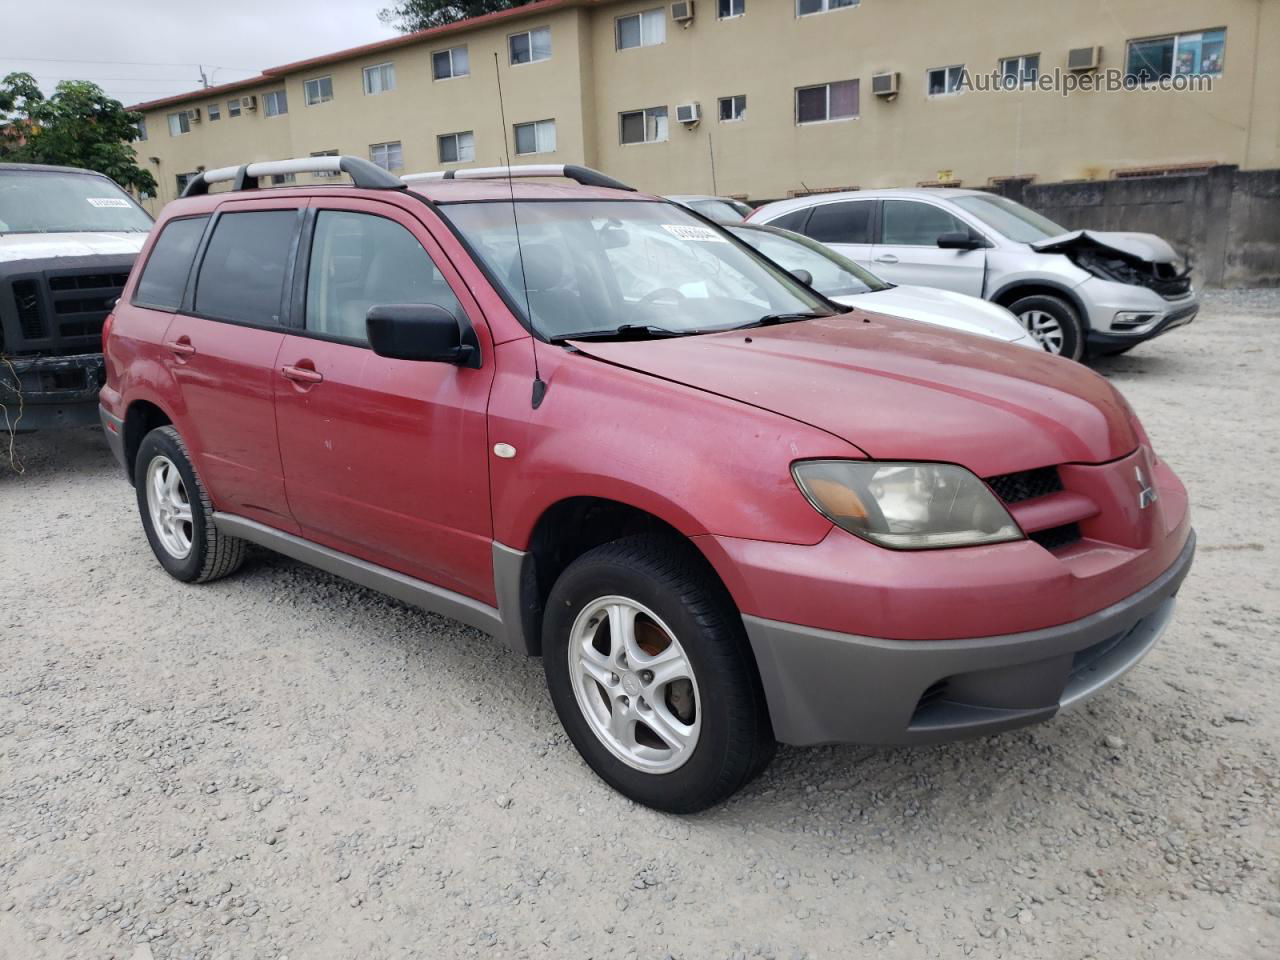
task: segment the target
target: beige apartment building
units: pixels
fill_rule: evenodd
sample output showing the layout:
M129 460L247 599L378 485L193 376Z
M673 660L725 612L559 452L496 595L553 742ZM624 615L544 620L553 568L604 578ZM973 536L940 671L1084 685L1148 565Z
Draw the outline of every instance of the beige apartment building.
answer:
M360 155L400 173L501 164L509 149L513 162L585 163L652 193L721 193L760 200L819 190L942 183L980 186L1011 176L1043 182L1103 178L1222 163L1257 169L1280 167L1280 0L712 0L540 0L500 13L265 70L255 78L134 106L144 114L145 139L134 146L159 183L156 208L176 196L187 177L204 168L329 152ZM1106 90L1127 77L1148 80L1141 88Z

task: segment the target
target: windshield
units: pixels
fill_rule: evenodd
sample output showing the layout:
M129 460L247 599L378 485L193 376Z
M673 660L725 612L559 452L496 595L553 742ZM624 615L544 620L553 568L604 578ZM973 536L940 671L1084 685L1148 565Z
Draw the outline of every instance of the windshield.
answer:
M812 276L811 286L827 297L846 296L887 289L890 285L839 253L805 237L784 235L765 230L730 226L729 231L790 272L803 269Z
M744 205L739 205L733 202L717 198L680 201L685 205L710 219L723 222L739 222L745 219L746 214L750 212L749 208L743 209Z
M673 203L605 200L597 201L489 201L441 205L443 209L522 315L528 302L533 328L546 340L578 333L616 331L620 326L655 327L664 332L697 333L751 324L770 316L832 312L829 304L784 272ZM517 212L521 251L517 250L513 211Z
M955 198L954 203L1009 239L1016 242L1031 243L1066 233L1066 229L1022 205L1003 197L988 195L984 196L966 196Z
M104 177L84 174L28 171L5 172L0 168L0 233L125 232L148 232L152 225L151 217L116 185Z

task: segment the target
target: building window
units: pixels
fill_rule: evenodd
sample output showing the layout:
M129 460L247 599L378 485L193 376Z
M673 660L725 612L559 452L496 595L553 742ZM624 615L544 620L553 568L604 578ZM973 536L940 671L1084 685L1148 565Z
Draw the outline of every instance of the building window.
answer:
M745 0L719 0L718 5L718 19L725 19L742 16L745 12Z
M241 114L241 100L238 98L228 100L228 116L231 118L239 117Z
M665 8L660 8L641 12L617 18L615 22L616 46L618 50L661 44L666 40L666 23Z
M859 116L860 94L859 81L855 79L796 89L796 124L803 124L855 118Z
M198 175L196 171L176 174L176 182L177 192L179 196L183 193L190 181Z
M469 63L468 48L464 45L436 52L432 54L433 72L433 78L437 80L469 76Z
M304 81L304 103L309 106L331 101L333 97L332 76L325 76Z
M927 71L927 86L928 96L940 96L958 93L965 73L965 65L954 65L949 67L932 68Z
M1000 61L1002 81L1006 86L1016 86L1035 83L1038 76L1040 54L1034 54L1007 58Z
M719 98L719 120L723 122L739 121L745 119L746 105L746 95L737 95L729 97Z
M668 116L667 107L661 106L620 114L620 141L623 145L662 142L668 140Z
M208 118L210 122L219 120L221 115L219 103L209 103L206 108Z
M287 96L285 90L267 92L263 97L264 105L264 113L266 117L271 117L288 114Z
M462 163L475 161L475 153L474 136L473 132L467 131L438 136L438 155L441 163Z
M272 175L271 179L272 185L284 185L296 183L296 175L293 173L280 174Z
M141 118L135 125L137 133L136 140L141 141L146 141L148 138L148 132L145 118Z
M797 16L803 16L827 12L842 8L857 6L860 0L797 0L796 5Z
M512 35L508 38L509 42L510 61L512 65L548 60L551 56L551 32L549 27L543 27L526 32Z
M397 141L370 145L370 158L373 163L387 170L395 170L403 168L402 149L401 142Z
M1167 79L1175 75L1217 76L1223 72L1225 49L1225 28L1206 31L1129 41L1126 65L1126 76L1140 82L1149 82Z
M335 149L311 152L310 157L322 157L339 156L339 151ZM331 178L338 177L340 174L336 172L318 172L313 175L318 178Z
M363 68L363 79L364 91L367 96L395 90L395 69L393 63L390 62Z
M183 135L190 132L190 118L187 110L183 110L168 115L168 120L169 132L171 137Z
M556 129L554 119L525 123L514 125L515 145L517 155L524 155L555 152L556 148Z

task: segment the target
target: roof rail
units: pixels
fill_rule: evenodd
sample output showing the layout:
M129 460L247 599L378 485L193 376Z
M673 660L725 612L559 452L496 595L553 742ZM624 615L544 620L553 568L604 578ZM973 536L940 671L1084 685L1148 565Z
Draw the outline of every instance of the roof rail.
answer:
M356 187L372 189L406 189L405 184L386 170L360 157L331 155L272 161L264 161L203 171L189 181L181 196L185 197L206 195L212 183L233 182L233 191L257 189L259 178L277 175L304 173L348 174Z
M403 175L400 179L407 183L432 180L532 178L562 177L573 180L582 185L636 192L634 188L592 168L573 164L528 164L528 165L457 169Z

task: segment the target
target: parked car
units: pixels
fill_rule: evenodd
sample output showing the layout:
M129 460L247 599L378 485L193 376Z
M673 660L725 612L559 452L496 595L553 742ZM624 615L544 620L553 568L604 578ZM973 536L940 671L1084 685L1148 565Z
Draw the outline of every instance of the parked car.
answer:
M882 280L861 266L811 238L772 226L743 223L726 225L727 230L830 299L843 304L946 327L963 332L984 336L1038 350L1043 348L1007 309L978 298L935 288L893 285Z
M709 195L668 195L665 199L677 203L718 222L738 222L744 220L751 212L753 208L744 202L732 198Z
M937 287L987 299L1010 309L1048 352L1076 359L1093 354L1119 353L1194 320L1200 304L1187 265L1163 239L1149 234L1068 230L1012 200L977 190L931 188L830 193L770 203L752 212L751 221L787 228L819 240L894 283Z
M41 165L0 163L0 358L0 399L8 418L0 417L0 431L26 432L39 429L90 424L97 421L97 393L103 382L101 332L105 317L119 294L153 220L127 193L105 175L84 169Z
M238 568L251 541L498 635L518 653L542 656L552 702L573 744L602 779L638 802L669 811L696 811L726 798L767 766L777 742L922 744L1022 727L1086 699L1134 665L1161 635L1194 552L1185 491L1120 394L1103 377L1058 358L879 314L846 312L731 235L684 210L581 167L556 168L575 184L515 182L547 167L457 171L399 179L359 158L331 156L205 171L163 213L106 331L107 381L101 396L105 435L134 485L143 528L160 566L182 582L212 581ZM212 182L252 186L280 173L342 171L354 185L207 191Z

